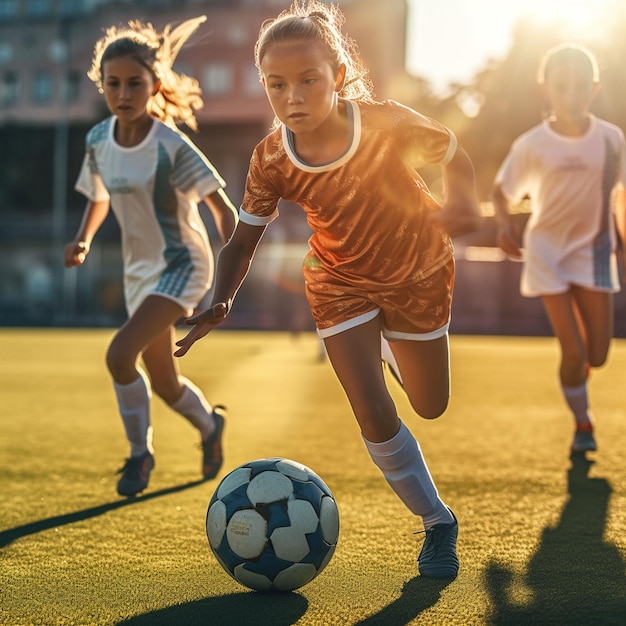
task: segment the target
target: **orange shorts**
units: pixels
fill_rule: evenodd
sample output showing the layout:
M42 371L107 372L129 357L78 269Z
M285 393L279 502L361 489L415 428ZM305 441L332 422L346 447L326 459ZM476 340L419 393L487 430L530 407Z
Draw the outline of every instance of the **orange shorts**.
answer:
M306 294L320 338L329 337L369 321L380 315L382 335L388 339L431 340L445 335L449 328L454 276L454 259L450 259L447 263L419 282L401 287L387 288L383 285L374 286L364 281L360 284L350 283L329 273L323 267L317 266L314 271L306 273Z

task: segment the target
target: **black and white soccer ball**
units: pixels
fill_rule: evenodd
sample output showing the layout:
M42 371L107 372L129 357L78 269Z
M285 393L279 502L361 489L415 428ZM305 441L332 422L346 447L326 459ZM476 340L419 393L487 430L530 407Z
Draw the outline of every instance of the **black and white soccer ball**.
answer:
M209 504L206 520L206 531L210 547L220 564L235 580L249 588L261 591L289 591L299 588L313 580L328 564L336 548L339 532L339 518L337 505L329 488L315 472L301 464L285 458L270 458L257 460L241 465L225 476L218 486Z

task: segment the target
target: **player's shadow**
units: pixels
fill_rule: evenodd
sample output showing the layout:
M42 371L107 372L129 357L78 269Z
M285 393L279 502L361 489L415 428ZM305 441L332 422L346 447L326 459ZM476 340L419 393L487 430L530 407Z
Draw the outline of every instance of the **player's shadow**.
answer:
M47 518L2 531L0 531L0 548L4 548L17 539L69 524L97 517L111 511L133 505L137 505L150 500L186 490L207 482L203 479L198 480L148 493L141 496L118 500L100 505L77 511Z
M224 626L290 626L302 618L308 607L308 600L296 592L271 594L252 592L243 592L194 601L154 611L119 622L117 626L205 626L209 624Z
M353 626L399 626L411 623L425 610L431 607L439 600L442 590L451 583L453 579L439 579L416 576L404 584L400 597L376 613L358 622Z
M595 626L613 624L623 626L626 614L626 589L625 562L615 545L604 542L603 537L612 490L608 480L601 478L589 478L588 473L593 462L580 455L575 455L567 475L570 498L564 507L558 525L544 529L540 546L530 561L525 577L520 582L511 570L500 564L493 563L487 568L485 576L492 607L489 624L506 626L526 624L537 626L545 624L556 625L591 624Z

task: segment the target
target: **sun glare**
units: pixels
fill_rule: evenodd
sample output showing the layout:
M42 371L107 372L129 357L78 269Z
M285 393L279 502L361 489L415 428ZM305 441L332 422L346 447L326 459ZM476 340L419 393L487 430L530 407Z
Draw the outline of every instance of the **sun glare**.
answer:
M597 0L526 0L520 8L520 17L525 17L541 23L557 23L566 31L569 36L582 36L589 33L589 26L597 21L602 12L602 2Z

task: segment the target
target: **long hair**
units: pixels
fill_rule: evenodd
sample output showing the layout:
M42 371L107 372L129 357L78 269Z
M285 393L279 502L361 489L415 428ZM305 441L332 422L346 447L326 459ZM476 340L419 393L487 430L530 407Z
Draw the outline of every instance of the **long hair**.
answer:
M197 79L173 71L172 67L180 50L189 38L206 19L205 15L185 21L174 29L168 24L161 33L157 32L151 24L138 21L130 21L127 26L118 27L114 26L107 29L104 36L95 43L91 68L87 75L103 93L103 68L105 63L111 59L130 56L150 71L155 81L160 82L159 91L148 101L148 113L165 123L173 126L179 123L183 123L193 130L197 130L195 112L203 106L202 92Z
M346 76L340 95L348 99L364 102L373 102L373 87L366 68L360 59L356 42L340 31L345 19L344 15L335 5L322 3L317 0L295 0L290 7L275 18L266 21L262 24L255 47L255 64L261 75L261 62L270 45L286 41L321 41L328 49L337 72L343 64L346 68Z

